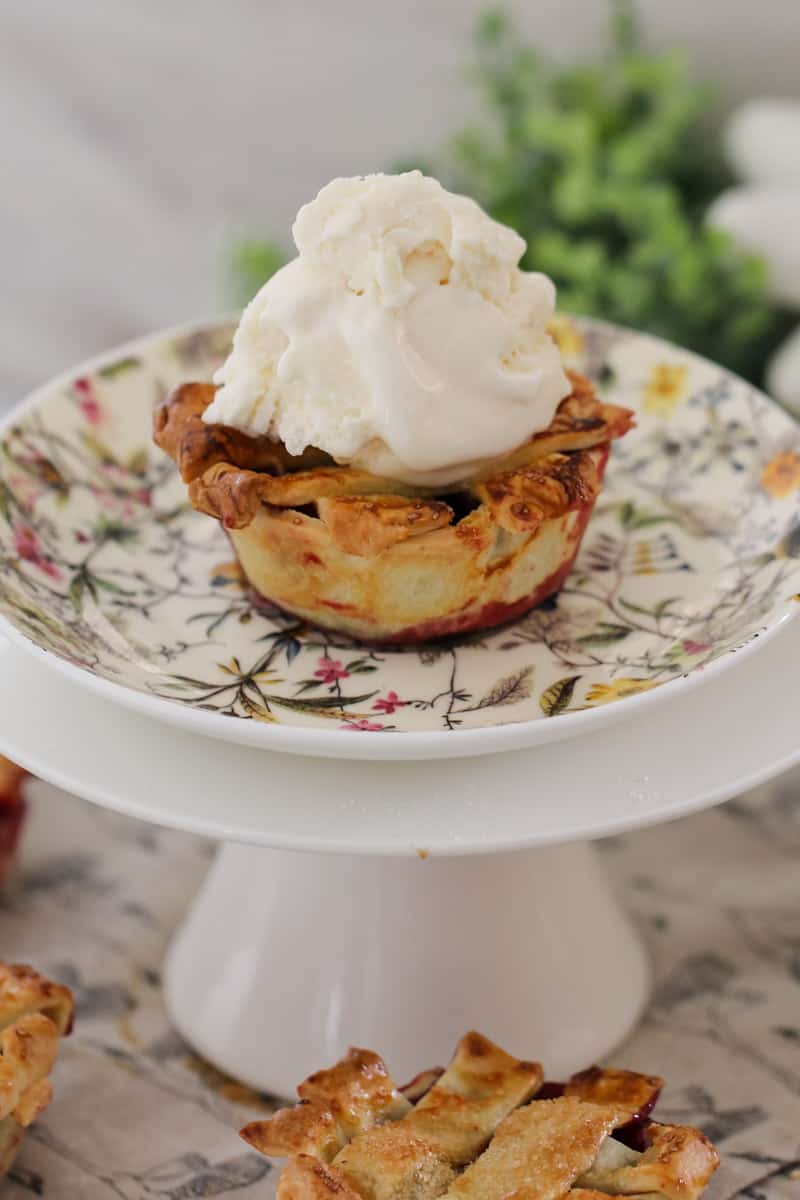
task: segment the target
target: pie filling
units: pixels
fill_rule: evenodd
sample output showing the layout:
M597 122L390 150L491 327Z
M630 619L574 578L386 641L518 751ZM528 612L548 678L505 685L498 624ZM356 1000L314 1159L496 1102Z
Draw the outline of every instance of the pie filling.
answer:
M315 1073L298 1087L299 1103L242 1129L243 1140L264 1154L287 1159L278 1186L278 1200L436 1200L556 1200L568 1196L583 1200L599 1195L689 1200L699 1197L719 1163L717 1151L699 1129L657 1123L649 1118L664 1082L658 1077L596 1067L572 1077L566 1084L545 1084L541 1064L514 1059L478 1033L463 1037L447 1070L426 1071L405 1087L397 1089L379 1055L356 1048L332 1068Z

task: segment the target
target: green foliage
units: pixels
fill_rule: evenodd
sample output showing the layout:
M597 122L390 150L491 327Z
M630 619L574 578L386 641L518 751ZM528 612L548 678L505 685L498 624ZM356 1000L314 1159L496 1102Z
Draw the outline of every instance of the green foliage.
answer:
M686 56L677 52L653 53L640 47L632 4L619 0L613 7L611 46L594 61L563 66L550 63L522 39L502 9L489 10L479 21L475 35L475 62L469 75L481 99L481 116L455 136L429 168L451 186L474 196L492 215L517 229L529 244L524 266L551 274L559 289L559 307L570 312L595 315L658 334L711 357L752 378L759 378L765 358L786 330L785 318L766 299L764 266L758 259L738 253L726 236L704 226L707 203L729 182L717 143L706 124L712 99L707 88L693 81Z
M692 78L689 63L682 53L645 51L639 40L632 0L613 1L610 46L591 61L568 65L554 64L525 42L502 7L487 10L477 22L469 79L479 98L478 116L428 161L406 162L440 178L447 186L474 196L494 217L517 229L529 244L523 266L547 272L557 283L561 310L597 316L658 334L700 352L757 381L767 356L789 327L787 317L766 300L764 264L736 250L727 236L705 227L704 212L711 199L729 182L716 139L708 123L713 96ZM234 263L241 297L248 297L285 259L273 245L250 240L238 246Z
M273 241L249 237L239 241L234 245L231 258L231 290L234 303L242 305L248 302L264 283L268 279L287 262L288 256L279 244Z

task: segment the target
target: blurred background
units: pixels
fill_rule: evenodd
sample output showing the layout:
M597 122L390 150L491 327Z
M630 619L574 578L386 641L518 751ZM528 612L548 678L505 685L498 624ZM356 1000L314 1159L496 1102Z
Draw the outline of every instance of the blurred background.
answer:
M5 279L0 327L0 407L8 406L32 386L86 356L154 328L226 310L246 297L291 250L290 225L296 210L332 177L419 164L476 197L530 240L529 262L556 276L563 305L655 330L697 348L759 381L766 375L785 404L800 403L800 269L796 223L800 213L800 35L797 0L643 0L630 5L599 0L520 0L501 11L474 0L225 0L69 0L5 0L0 11L0 97L3 179L0 195L0 243Z

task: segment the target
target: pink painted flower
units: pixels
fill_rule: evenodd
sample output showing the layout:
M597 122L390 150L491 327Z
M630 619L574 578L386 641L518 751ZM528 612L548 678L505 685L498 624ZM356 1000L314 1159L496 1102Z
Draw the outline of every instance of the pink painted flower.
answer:
M344 730L361 731L380 731L384 729L384 726L378 723L372 722L367 719L360 719L356 721L348 721L340 727Z
M18 554L23 560L35 562L41 555L41 547L38 537L32 528L26 525L21 525L16 527L14 534L14 545Z
M333 660L325 656L318 658L318 668L314 673L315 677L320 679L324 684L332 684L339 680L349 676L349 671L345 669L342 662L337 660Z
M384 714L392 714L400 707L405 706L408 702L400 699L397 693L393 690L388 692L386 697L377 699L373 705L373 709Z
M61 571L45 554L38 536L30 526L24 525L18 525L14 533L14 546L19 557L35 566L51 579L58 581L61 577Z
M79 407L90 424L97 425L102 421L102 410L91 380L87 377L80 377L74 381L74 389L78 397Z
M710 643L704 643L695 641L690 639L687 639L682 642L683 651L690 655L699 655L710 651L714 646Z

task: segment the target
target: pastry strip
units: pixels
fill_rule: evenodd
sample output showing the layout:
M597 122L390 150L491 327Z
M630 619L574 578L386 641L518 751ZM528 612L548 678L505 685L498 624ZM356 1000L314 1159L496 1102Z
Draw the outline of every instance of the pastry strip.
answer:
M627 1109L592 1104L573 1097L533 1102L511 1114L499 1126L487 1150L456 1180L447 1193L447 1200L505 1200L508 1196L518 1200L560 1200L594 1161L600 1147L615 1127L630 1118Z
M345 1143L377 1122L398 1119L411 1110L411 1105L397 1090L380 1055L353 1047L345 1057L332 1067L315 1073L298 1086L299 1104L293 1108L279 1110L270 1119L250 1123L241 1133L245 1141L264 1154L281 1157L293 1154L311 1155L328 1163Z
M462 1039L447 1070L407 1116L395 1123L379 1127L355 1139L341 1150L332 1165L345 1182L365 1200L383 1200L413 1196L414 1200L429 1200L442 1194L455 1176L454 1168L469 1162L485 1148L499 1122L518 1105L524 1103L539 1087L544 1076L540 1064L517 1061L478 1033L469 1033Z
M21 1017L34 1013L40 1012L50 1018L60 1035L66 1035L71 1030L74 1006L72 995L68 988L43 978L32 968L23 964L10 964L0 963L0 1029L6 1028Z

